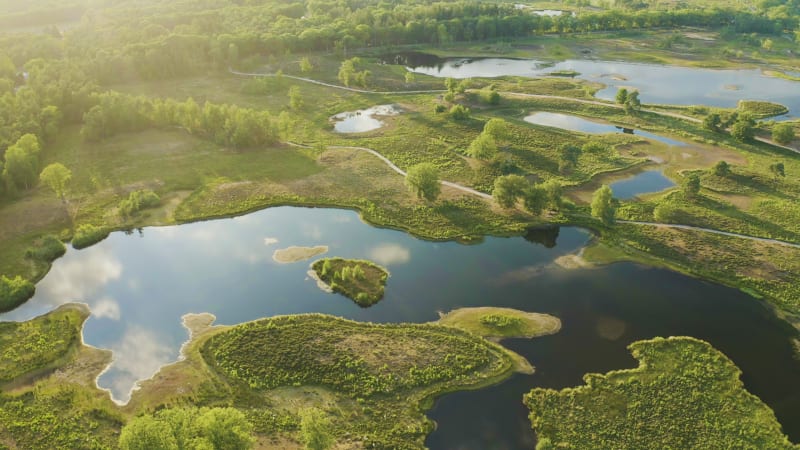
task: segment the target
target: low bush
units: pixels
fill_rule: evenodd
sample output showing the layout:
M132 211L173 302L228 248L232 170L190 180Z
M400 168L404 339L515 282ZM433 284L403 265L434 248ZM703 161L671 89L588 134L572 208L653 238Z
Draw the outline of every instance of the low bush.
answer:
M82 249L101 241L107 237L109 233L107 229L89 224L84 224L78 227L72 240L72 246L76 249Z

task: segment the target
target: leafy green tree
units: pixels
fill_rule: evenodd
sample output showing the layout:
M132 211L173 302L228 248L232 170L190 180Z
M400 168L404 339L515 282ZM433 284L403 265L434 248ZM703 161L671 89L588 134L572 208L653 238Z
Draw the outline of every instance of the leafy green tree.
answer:
M699 194L701 188L701 184L700 177L695 173L690 173L684 177L682 184L682 191L685 197L691 199L696 198Z
M354 79L356 71L354 58L345 60L341 63L340 68L338 73L338 77L339 81L343 84L348 87L350 86L350 82Z
M410 71L406 71L404 76L404 80L406 84L411 84L415 82L416 81L416 77L414 73Z
M2 174L10 188L15 188L28 189L34 184L37 176L38 166L38 159L39 147L34 135L25 135L18 140L17 143L7 148L5 155L5 161Z
M606 225L610 225L614 222L615 212L615 208L613 202L613 193L611 188L607 185L602 185L593 195L591 206L591 212L593 216L599 219Z
M486 160L491 158L496 155L498 151L497 146L492 136L482 132L470 145L466 152L470 157Z
M675 216L677 212L676 208L670 203L662 202L655 207L653 212L654 218L657 222L666 223L672 221Z
M93 107L83 115L83 125L80 131L81 137L88 142L95 142L104 139L109 133L106 115L104 110L100 105L93 106Z
M540 186L530 186L523 194L524 208L533 214L538 215L544 210L547 205L547 192Z
M445 86L445 87L449 93L456 93L458 89L459 83L459 81L453 78L447 77L444 82Z
M299 67L301 72L305 74L309 73L313 70L313 66L308 57L303 57L299 62Z
M785 167L783 163L784 162L779 162L772 164L768 167L770 171L776 179L780 177L785 177Z
M524 195L525 191L529 184L527 180L521 176L513 174L499 177L495 180L492 195L499 205L505 208L510 208L514 206L518 198Z
M303 102L299 86L291 86L288 92L289 100L289 105L292 110L298 110L303 106Z
M546 194L546 203L548 207L555 210L559 209L562 205L563 187L559 181L554 179L550 179L540 185L544 190Z
M781 123L775 125L772 130L772 139L776 142L783 145L789 144L795 137L794 127L790 124L786 123Z
M632 114L637 111L641 109L641 103L639 97L639 92L636 90L628 92L626 100L624 104L626 113L628 114Z
M438 170L432 163L421 163L409 168L405 180L407 187L416 194L418 198L423 198L429 201L434 201L440 193L441 189Z
M495 90L494 86L488 86L480 91L480 97L481 101L487 104L492 105L496 105L500 103L501 97L499 93Z
M466 120L470 118L470 109L460 104L456 104L450 109L449 114L453 119L458 121L462 121Z
M726 161L722 160L713 165L712 171L716 176L723 177L728 177L731 173L730 165Z
M323 412L315 408L310 408L301 412L300 435L303 442L307 450L326 450L332 447L335 442L334 438L330 431L331 426L329 419L325 416Z
M703 121L703 127L708 130L718 132L721 130L722 121L720 115L717 113L713 113L706 116Z
M626 102L628 97L628 92L626 88L619 88L617 92L615 97L616 103L623 105L627 103Z
M570 171L574 169L582 152L581 148L570 144L566 144L561 147L560 153L559 170L562 174Z
M43 169L39 177L41 182L49 187L63 203L66 203L65 195L66 195L67 186L72 177L72 172L61 163L52 163Z
M252 436L253 427L242 412L233 408L227 407L223 408L200 409L200 413L195 422L201 436L216 450L246 450L252 448L255 441Z
M122 430L120 435L119 446L121 450L181 450L172 432L170 425L151 416L142 416L131 420Z
M252 448L255 442L252 436L252 426L240 410L229 408L176 408L161 410L153 416L145 415L131 420L122 430L119 442L120 450L188 450L192 449L215 450L247 450Z
M731 127L731 136L742 143L750 140L755 136L755 120L744 114L739 114L737 120Z
M501 140L507 138L509 133L508 127L508 123L504 120L499 118L492 118L485 123L483 130L483 134L489 135L496 140Z

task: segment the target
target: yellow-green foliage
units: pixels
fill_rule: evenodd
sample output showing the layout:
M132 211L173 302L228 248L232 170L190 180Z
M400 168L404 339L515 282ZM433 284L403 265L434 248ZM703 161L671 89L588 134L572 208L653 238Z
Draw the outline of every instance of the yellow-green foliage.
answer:
M0 395L0 449L4 443L12 443L11 448L31 450L74 449L114 449L122 422L121 416L107 396L98 396L98 390L66 382L56 384L32 390L20 395Z
M64 306L49 314L24 322L0 322L0 385L23 375L46 367L66 355L69 351L80 343L80 336L82 324L88 314L73 306Z
M13 278L9 278L4 275L0 276L0 312L11 310L23 303L28 299L33 296L35 289L33 284L19 276Z
M584 379L587 385L558 391L538 388L525 395L525 404L531 409L531 420L540 440L549 441L553 448L586 449L719 449L723 448L790 449L795 448L783 434L773 412L756 397L746 391L740 379L741 372L728 358L705 342L689 337L674 337L635 342L628 347L641 365L636 369L611 372L607 374L587 374Z
M339 258L325 258L312 263L312 268L323 281L330 285L333 290L355 301L359 306L366 307L373 305L383 298L385 284L388 277L388 271L370 261L362 260L351 260Z
M500 381L511 374L516 367L516 356L499 346L462 330L434 324L379 324L361 323L319 314L305 314L264 319L221 330L198 345L199 352L212 370L214 391L229 393L212 395L244 411L259 433L296 433L303 425L300 417L306 407L321 408L330 420L330 431L337 441L357 442L357 448L419 449L424 447L425 436L433 429L433 424L425 419L424 410L430 407L432 399L444 392L480 387ZM300 406L295 401L298 395L305 399Z
M376 395L404 393L417 388L441 384L469 384L477 373L502 367L508 364L505 354L479 337L457 329L428 324L377 324L359 323L324 315L300 315L271 318L240 325L212 337L201 350L204 357L213 367L230 378L244 382L252 388L262 390L295 385L321 385L355 398L364 398Z
M89 224L85 224L78 227L72 241L72 245L75 249L79 249L87 247L99 242L107 237L109 233L107 229Z
M738 111L750 114L754 118L762 118L775 116L784 114L788 112L788 108L786 106L779 104L765 101L745 100L740 100L738 103Z
M120 202L120 213L124 216L130 216L143 209L154 207L159 205L160 199L156 193L148 189L143 190L139 190L131 192L128 197Z

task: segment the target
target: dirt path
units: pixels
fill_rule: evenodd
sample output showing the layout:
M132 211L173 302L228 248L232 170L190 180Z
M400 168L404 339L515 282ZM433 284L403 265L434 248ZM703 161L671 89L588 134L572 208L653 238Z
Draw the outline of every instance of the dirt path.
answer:
M351 92L368 94L389 95L417 94L446 92L446 90L416 90L394 91L375 91L348 87L324 82L308 78L294 76L283 74L280 76L287 78L307 82L313 84L334 88ZM265 73L251 73L235 71L229 68L229 73L239 76L252 77L275 77L277 74Z
M778 240L758 237L687 225L629 221L618 221L618 223L646 226L653 226L698 231L768 243L800 248L800 244L796 244ZM510 92L501 92L502 95L576 102L586 104L617 108L622 108L622 105L598 101L540 94L530 94ZM440 90L408 91L380 92L357 89L326 83L306 78L283 75L290 78L330 87L354 92L378 94L403 94L444 92ZM381 160L397 173L404 177L406 173L391 161L376 150L364 147L348 146L328 146L329 149L348 149L362 151L372 154ZM442 180L440 184L489 200L493 200L492 195L455 183ZM646 112L671 117L696 123L703 122L699 119L675 113L648 110L642 110ZM800 150L778 144L768 139L756 137L756 140L800 154ZM274 74L265 74L245 73L229 70L233 74L243 76L274 76ZM287 142L287 144L299 147L311 148L310 146L291 142Z
M652 226L666 228L679 229L703 232L708 233L745 239L754 241L781 245L800 249L800 244L792 243L775 239L763 238L712 229L707 228L676 224L669 224L648 222L632 221L618 220L617 223L645 226Z

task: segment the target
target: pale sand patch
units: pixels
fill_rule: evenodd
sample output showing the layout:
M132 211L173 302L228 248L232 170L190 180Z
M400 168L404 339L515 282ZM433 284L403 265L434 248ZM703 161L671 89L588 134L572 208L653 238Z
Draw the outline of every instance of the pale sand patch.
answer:
M581 254L569 254L558 257L554 261L555 264L565 269L573 269L588 268L593 267L593 264L587 261L583 258Z
M324 282L317 274L315 270L309 269L307 273L310 278L316 281L317 286L323 291L329 293L333 293L331 286Z
M292 246L285 249L276 250L273 254L273 260L279 263L292 263L306 260L321 254L327 253L329 249L328 246L302 247Z
M189 332L189 340L191 340L210 328L216 319L216 316L210 313L189 313L182 316L182 324Z
M267 246L278 243L280 241L276 238L270 237L268 237L264 239L264 245Z

